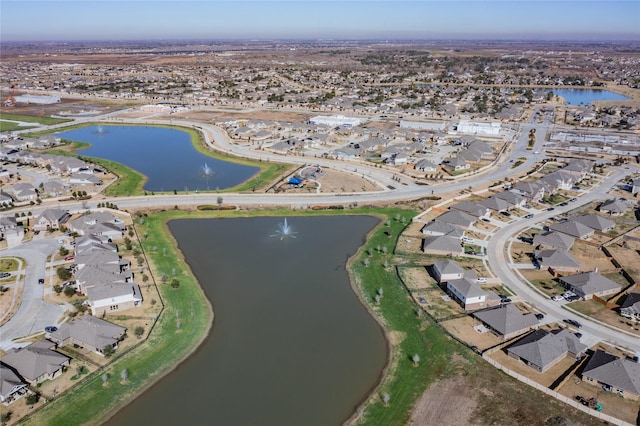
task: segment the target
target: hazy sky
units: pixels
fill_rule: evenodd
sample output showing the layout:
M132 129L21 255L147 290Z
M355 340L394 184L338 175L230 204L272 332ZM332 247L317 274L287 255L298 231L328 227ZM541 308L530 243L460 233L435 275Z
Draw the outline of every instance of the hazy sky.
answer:
M0 0L0 37L2 41L186 39L259 39L263 38L402 39L410 38L427 39L509 39L580 40L591 41L621 39L626 40L640 40L640 0L616 1L412 1L242 1L127 1L121 0L85 1L64 1Z

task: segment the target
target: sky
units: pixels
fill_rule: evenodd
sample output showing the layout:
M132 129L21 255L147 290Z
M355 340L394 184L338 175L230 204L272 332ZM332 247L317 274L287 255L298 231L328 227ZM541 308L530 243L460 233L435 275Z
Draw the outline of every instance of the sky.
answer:
M269 0L247 1L242 0L228 1L135 1L130 0L68 1L0 0L0 41L74 41L87 40L116 41L121 40L228 39L367 39L390 40L415 39L434 40L451 39L566 40L587 41L640 40L640 0L610 1L557 0L461 1L345 1L323 0L273 1Z

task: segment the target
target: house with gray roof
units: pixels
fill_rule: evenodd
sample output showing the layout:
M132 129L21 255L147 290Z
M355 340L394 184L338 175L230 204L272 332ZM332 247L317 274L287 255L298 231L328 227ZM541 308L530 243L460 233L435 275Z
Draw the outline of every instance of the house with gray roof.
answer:
M510 191L522 196L529 200L537 201L543 198L545 194L545 186L537 180L533 182L518 182Z
M446 236L435 236L424 238L422 244L422 251L427 254L448 255L458 256L463 254L463 248L460 239Z
M506 211L513 206L506 200L493 196L479 202L480 204L488 209L498 212Z
M526 332L538 326L538 320L533 313L523 314L514 304L510 303L493 309L488 309L474 313L473 316L481 322L504 340L508 340Z
M59 180L48 180L42 183L42 189L43 193L51 197L56 197L70 192L69 186Z
M459 156L457 156L443 161L442 166L452 171L461 171L470 169L470 164L464 159Z
M585 177L592 172L594 165L595 164L591 161L579 159L580 160L573 160L569 162L566 166L562 168L563 171L573 173L579 176L579 181Z
M108 346L114 349L118 348L118 344L122 339L127 329L99 318L89 315L85 315L78 318L73 321L62 324L56 331L49 334L50 339L55 342L60 346L65 346L70 344L77 345L84 348L88 352L95 352L103 356L103 349Z
M639 193L640 193L640 176L639 178L633 179L631 183L632 190L632 194L635 195Z
M38 196L37 192L34 186L31 183L19 182L13 185L11 189L14 198L18 201L23 201L36 200Z
M423 226L421 232L426 235L435 236L447 236L460 239L464 236L464 230L459 227L445 222L431 221Z
M120 311L142 306L143 300L139 285L134 283L104 283L86 288L86 292L90 308L93 316L100 316L107 313L115 313Z
M450 210L433 219L435 221L442 222L457 226L465 229L470 227L477 219L477 218L466 213L458 210Z
M62 374L64 368L70 364L71 358L67 356L55 351L56 344L46 339L42 339L20 349L12 348L5 355L0 358L1 362L11 367L15 370L28 382L33 385L46 380L52 380Z
M615 227L615 223L611 220L595 214L588 214L577 216L572 218L573 221L580 223L590 228L600 232L607 232L611 230Z
M560 222L553 224L548 227L550 231L554 231L562 233L570 236L575 238L582 239L587 238L592 235L595 231L594 229L574 220L565 220L567 221Z
M59 229L61 225L65 224L70 217L70 213L66 210L58 209L46 209L41 213L34 219L33 228L34 231L41 231L54 230Z
M593 271L573 275L560 277L558 282L572 291L577 295L585 299L590 299L594 296L604 296L614 294L621 290L621 286L617 283Z
M447 259L445 260L441 260L434 262L430 269L431 273L438 283L446 282L450 280L458 279L462 279L468 271L461 267L456 261Z
M447 293L451 296L462 306L465 311L473 311L496 306L500 304L500 298L494 293L480 288L479 285L466 278L447 280L446 285Z
M73 173L69 178L69 183L73 185L81 185L79 186L93 185L97 186L102 184L102 179L92 174L82 173Z
M575 238L569 235L562 233L554 231L549 231L535 234L533 240L534 245L538 245L539 247L551 249L558 249L569 250L572 246L575 240Z
M450 206L450 210L456 210L461 211L477 218L489 217L491 210L480 203L468 201L462 201L457 203Z
M584 355L587 346L581 343L577 337L573 334L564 329L560 330L555 330L550 332L542 329L538 329L506 348L507 355L523 362L528 366L541 373L543 373L565 357L569 356L575 359Z
M587 383L597 386L601 386L626 398L633 400L640 400L640 363L625 358L621 358L599 349L596 350L587 363L582 373L582 379Z
M626 318L628 318L636 321L640 321L640 292L630 292L626 297L619 309L620 315Z
M0 362L0 403L8 405L17 400L28 393L28 383L12 368L5 364Z
M612 216L616 216L623 215L626 211L630 209L629 202L613 198L615 199L610 199L603 202L598 208L599 212L606 213Z
M526 199L522 196L514 192L508 191L503 191L495 194L493 197L507 201L512 207L516 207L518 208L522 207L525 203Z
M432 162L429 160L425 159L421 159L416 162L414 166L414 169L421 172L435 172L437 169L437 165Z
M79 218L69 221L67 227L71 232L75 232L81 235L105 235L112 239L120 238L124 235L125 225L114 216L109 213L94 212L79 217Z
M554 249L550 249L546 250L538 250L534 251L534 257L541 269L552 269L553 271L572 272L578 272L581 267L579 263L570 253L564 250Z

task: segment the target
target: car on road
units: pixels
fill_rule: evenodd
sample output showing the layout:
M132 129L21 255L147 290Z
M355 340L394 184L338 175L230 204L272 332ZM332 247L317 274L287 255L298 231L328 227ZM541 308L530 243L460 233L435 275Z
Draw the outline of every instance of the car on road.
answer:
M556 209L554 207L550 207L546 209L548 210L546 211L552 211Z
M563 323L564 321L565 323L573 326L577 328L581 328L582 326L579 322L571 319L563 319Z
M534 217L534 215L530 213L530 214L525 215L524 218L526 219L530 219Z
M576 186L574 186L570 189L574 191L579 191L580 189L580 187Z
M74 256L68 256L63 260L68 261L72 261L74 260Z
M568 204L568 202L563 202L558 205L562 206L567 206Z
M57 331L57 327L53 326L48 326L44 328L44 330L45 332L50 333Z
M535 316L538 320L542 320L544 318L544 314L540 313L536 313L538 314L535 314Z
M573 197L575 198L572 198L568 201L573 202L577 201L577 198Z
M38 284L43 284L45 283L45 279L43 278L39 278L38 280Z
M564 297L560 295L557 295L552 297L552 300L557 302L560 301L564 300Z
M59 239L57 240L58 244L64 244L64 240L63 239Z

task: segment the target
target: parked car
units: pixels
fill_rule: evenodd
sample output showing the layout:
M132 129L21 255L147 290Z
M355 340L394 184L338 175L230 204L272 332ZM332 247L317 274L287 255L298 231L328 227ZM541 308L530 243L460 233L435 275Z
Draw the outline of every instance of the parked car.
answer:
M472 238L468 237L463 237L462 240L463 242L468 243L473 243L476 241Z
M68 261L72 261L74 260L74 256L68 256L63 260Z
M535 316L538 320L542 320L544 318L544 314L540 313L536 313L538 314L535 314Z
M501 211L500 214L506 217L510 217L511 215L512 214L506 211Z
M481 277L480 277L476 279L476 282L479 283L487 283L487 278Z
M573 202L577 201L577 198L573 197L575 198L572 198L568 201Z
M64 240L63 239L59 239L57 240L58 244L64 244Z
M530 213L530 214L525 215L524 218L526 219L530 219L534 217L534 215Z
M567 206L568 204L568 202L564 202L560 203L560 206Z
M426 304L427 303L425 299L421 297L418 298L419 303L424 304Z
M552 211L556 209L554 207L550 207L546 209L548 210L546 211Z
M582 333L578 332L574 333L574 334L578 339L582 338Z
M490 219L486 218L482 218L481 220L488 223L490 222Z
M53 326L48 326L44 328L44 330L45 332L50 333L57 331L57 327Z
M552 300L558 302L556 301L560 301L564 300L564 297L560 295L557 295L552 297Z
M577 328L581 328L582 326L579 322L571 319L563 319L563 323L564 322Z
M484 253L482 252L475 252L474 254L477 256L484 256Z
M531 205L525 204L521 207L528 209L530 209L533 207L529 206Z
M11 274L7 272L3 272L1 273L0 274L0 278L7 278L11 276Z
M45 279L43 278L39 278L38 280L38 284L43 284L45 283Z

